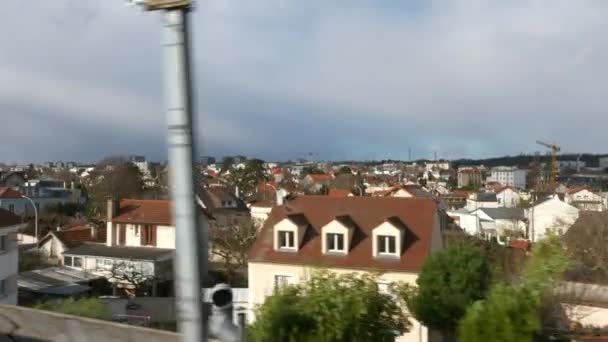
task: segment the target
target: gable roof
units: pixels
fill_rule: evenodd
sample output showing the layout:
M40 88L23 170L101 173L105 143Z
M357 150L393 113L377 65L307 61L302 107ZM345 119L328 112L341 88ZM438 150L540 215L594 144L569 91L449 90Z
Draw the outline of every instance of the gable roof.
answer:
M75 226L63 230L55 231L50 231L45 237L41 239L39 245L41 245L52 236L56 237L62 244L69 248L73 247L85 242L105 242L106 238L106 230L102 228L98 230L98 234L97 238L92 238L92 228L88 226Z
M117 216L113 218L112 222L123 223L132 223L168 225L172 225L171 204L169 200L146 200L124 199L126 200L121 200Z
M572 195L584 190L587 190L591 192L590 188L586 186L579 186L577 187L572 187L567 189L567 193L571 195Z
M483 208L477 209L482 211L491 218L495 220L501 219L524 220L524 210L521 208L506 208L502 207L500 208Z
M300 196L284 205L274 207L250 251L250 261L307 265L311 266L320 265L342 268L391 270L406 272L418 272L430 252L432 231L435 224L436 204L430 199L383 197L358 197L336 198L325 196ZM330 256L322 253L321 228L336 218L342 219L346 214L356 227L348 256ZM405 240L403 252L400 259L388 259L374 258L372 250L372 230L387 221L405 227ZM297 253L275 252L273 242L273 230L276 223L293 214L298 214L306 220L307 228L300 248Z
M21 223L20 217L16 215L7 210L0 208L0 228L8 227L17 225Z
M480 192L476 194L476 201L481 202L497 202L497 198L496 193L488 192Z
M13 199L22 198L22 196L19 192L12 189L13 188L5 187L0 187L0 198L9 199Z

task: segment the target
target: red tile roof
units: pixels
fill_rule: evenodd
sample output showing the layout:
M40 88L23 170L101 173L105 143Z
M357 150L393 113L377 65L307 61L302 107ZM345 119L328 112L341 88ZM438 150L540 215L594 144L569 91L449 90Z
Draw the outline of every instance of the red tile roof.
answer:
M7 210L0 208L0 228L13 226L21 223L21 221L20 217L14 214Z
M8 199L13 198L22 198L22 196L19 192L12 189L13 188L5 187L0 187L0 198Z
M379 197L356 197L336 198L325 196L299 196L285 205L275 207L260 232L258 238L250 251L251 261L289 264L318 265L341 268L390 270L408 272L416 272L420 270L425 259L430 253L432 231L435 223L436 205L431 199ZM399 219L406 227L406 245L400 259L391 260L374 258L372 254L372 230L390 218ZM330 256L322 254L321 227L338 217L348 215L357 227L353 239L353 244L347 256ZM297 253L281 252L275 251L273 247L273 226L283 219L294 214L301 214L309 224L301 247Z
M330 189L328 195L330 197L334 197L339 198L348 197L350 194L351 196L351 191L346 189Z
M315 181L327 181L332 179L332 176L327 174L310 174L311 179Z
M576 187L572 187L567 190L567 193L572 195L573 194L577 193L581 191L586 190L591 191L589 187L585 186L580 186Z
M67 247L73 247L80 244L84 242L106 242L106 229L102 228L98 229L98 234L97 238L93 238L92 233L91 227L87 226L78 226L74 227L71 227L63 230L50 232L54 235Z
M171 206L171 202L167 200L137 200L128 199L120 201L120 207L118 211L118 215L113 218L112 222L125 223L157 224L160 225L172 225Z

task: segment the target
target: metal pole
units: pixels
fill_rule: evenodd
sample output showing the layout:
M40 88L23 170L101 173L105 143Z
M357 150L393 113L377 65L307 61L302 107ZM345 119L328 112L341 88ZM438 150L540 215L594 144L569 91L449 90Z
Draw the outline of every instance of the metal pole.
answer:
M170 194L172 199L172 213L176 231L176 250L174 264L174 270L176 297L177 324L182 342L195 342L206 341L201 295L202 289L201 279L206 269L206 233L197 231L199 227L198 222L199 217L195 202L193 167L192 105L188 37L188 8L169 9L163 12L164 41L165 89L167 110L168 132Z
M32 205L34 210L35 220L35 239L37 243L38 241L38 210L33 200L30 198L24 195L22 195L22 197L28 200Z

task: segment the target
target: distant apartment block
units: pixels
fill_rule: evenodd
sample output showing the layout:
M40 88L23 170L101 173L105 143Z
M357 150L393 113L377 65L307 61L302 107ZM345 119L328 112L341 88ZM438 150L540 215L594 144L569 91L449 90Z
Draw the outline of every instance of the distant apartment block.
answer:
M211 156L202 156L200 159L200 163L204 166L209 166L207 165L215 164L216 162L216 158Z
M457 186L460 188L471 186L476 189L482 185L482 175L480 169L471 168L473 169L466 169L458 171L457 182Z
M502 166L500 167L496 167L491 169L491 175L487 181L490 182L490 181L497 182L504 186L507 186L524 189L526 186L526 182L527 170L519 169L515 167L508 167Z

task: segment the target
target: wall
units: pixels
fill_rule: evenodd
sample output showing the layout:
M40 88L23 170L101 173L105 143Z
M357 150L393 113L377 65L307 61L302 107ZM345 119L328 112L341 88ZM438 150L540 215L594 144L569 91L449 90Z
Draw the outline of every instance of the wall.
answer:
M22 198L9 198L5 199L0 199L0 208L10 211L10 206L13 205L14 209L13 213L19 216L23 215L26 211L27 210L27 206L30 206L30 211L34 209L31 208L31 204L30 202Z
M521 199L520 195L509 188L499 193L497 193L498 207L503 207L510 208L517 207L519 204Z
M176 245L176 234L174 226L157 226L157 246L155 247L162 248L175 249Z
M172 226L157 226L156 248L160 248L175 249L175 228ZM141 231L144 225L134 224L125 224L126 233L125 234L125 246L141 247ZM119 242L118 223L108 223L107 232L107 240L109 245L118 245Z
M16 232L20 226L14 226L10 227L6 227L0 228L0 236L6 236L6 250L0 254L0 279L5 279L5 296L0 298L0 303L9 304L17 304L17 293L16 278L18 271L18 250Z
M252 322L255 318L252 310L258 305L262 304L267 296L272 294L274 287L274 281L275 275L288 275L292 277L291 283L298 283L310 279L311 273L314 269L309 267L293 265L288 265L268 263L249 262L249 308L250 312L249 316ZM410 319L412 326L409 332L396 339L397 342L428 342L428 333L427 329L414 319ZM407 273L387 272L381 276L380 281L386 283L401 281L406 283L415 284L417 274L411 273ZM334 268L330 271L338 273L360 273L364 271Z
M61 314L9 305L0 305L0 311L2 315L0 319L0 339L5 340L3 336L9 334L19 340L24 340L47 341L66 342L70 341L86 342L109 341L152 342L178 342L178 335L171 332L143 328L103 321Z
M448 211L448 215L453 218L458 218L458 225L465 230L466 234L475 235L479 233L479 219L476 215L472 215L469 213L464 213L456 211Z
M556 198L553 198L534 207L528 210L527 213L530 223L530 232L533 234L532 238L534 242L544 239L549 229L556 229L558 234L561 228L562 235L578 218L578 209L575 208L563 202Z

